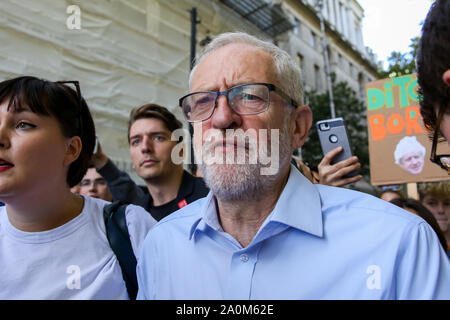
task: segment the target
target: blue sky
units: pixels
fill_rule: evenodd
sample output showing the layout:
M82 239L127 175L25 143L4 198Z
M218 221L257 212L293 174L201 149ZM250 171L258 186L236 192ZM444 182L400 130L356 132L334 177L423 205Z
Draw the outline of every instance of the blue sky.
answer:
M383 61L383 66L388 67L387 58L392 51L399 51L405 53L409 51L410 39L421 34L421 27L420 23L424 20L433 0L357 0L364 10L363 27L363 40L365 45L370 47L377 54L378 60Z

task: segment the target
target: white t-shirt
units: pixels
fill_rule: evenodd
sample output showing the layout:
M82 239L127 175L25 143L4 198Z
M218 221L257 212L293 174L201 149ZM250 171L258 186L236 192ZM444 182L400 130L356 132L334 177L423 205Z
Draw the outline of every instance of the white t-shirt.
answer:
M9 222L5 207L0 207L0 299L129 299L119 263L107 240L105 225L103 217L103 207L109 202L84 196L85 201L83 210L78 216L61 226L51 230L40 232L24 232L17 229ZM141 207L129 205L126 211L127 224L133 250L137 258L142 244L148 231L157 221Z

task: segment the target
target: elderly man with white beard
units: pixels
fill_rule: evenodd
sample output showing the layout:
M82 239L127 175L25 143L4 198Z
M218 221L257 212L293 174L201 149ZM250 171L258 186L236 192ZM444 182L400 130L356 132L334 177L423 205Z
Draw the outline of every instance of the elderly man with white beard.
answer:
M243 33L226 33L216 37L200 54L190 76L190 93L179 100L186 119L194 126L194 150L201 172L210 190L208 196L185 207L159 222L147 236L138 265L139 299L446 299L450 298L450 263L432 229L422 219L384 201L361 193L345 189L313 184L290 164L292 152L304 144L312 121L312 111L303 102L300 69L287 53L274 45ZM231 135L238 130L248 136L242 140L242 134Z

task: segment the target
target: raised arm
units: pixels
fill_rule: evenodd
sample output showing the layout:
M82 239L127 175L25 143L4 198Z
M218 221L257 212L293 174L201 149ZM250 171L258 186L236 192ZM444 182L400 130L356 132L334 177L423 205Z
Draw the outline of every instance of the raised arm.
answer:
M319 183L326 185L340 187L359 181L363 177L360 175L356 175L352 177L343 177L347 174L351 172L360 168L360 164L356 156L343 160L334 164L331 164L332 159L343 150L341 146L328 152L321 161L318 166L319 176Z
M112 195L114 200L119 200L141 206L146 208L148 204L148 197L144 191L136 184L126 172L120 170L103 152L100 143L98 143L97 150L93 156L92 161L98 172L104 177L107 182L108 187Z

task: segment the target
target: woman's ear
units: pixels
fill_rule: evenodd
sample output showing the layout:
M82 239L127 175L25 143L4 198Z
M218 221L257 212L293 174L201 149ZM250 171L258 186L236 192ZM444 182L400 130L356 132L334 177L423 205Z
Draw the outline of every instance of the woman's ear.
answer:
M73 136L75 137L68 138L66 144L66 153L64 159L64 166L68 166L72 163L77 160L81 152L82 148L82 142L80 137L78 136Z
M309 130L312 124L312 112L310 108L305 105L301 105L294 110L291 115L291 143L292 143L291 147L295 149L302 147L305 142L309 132Z

